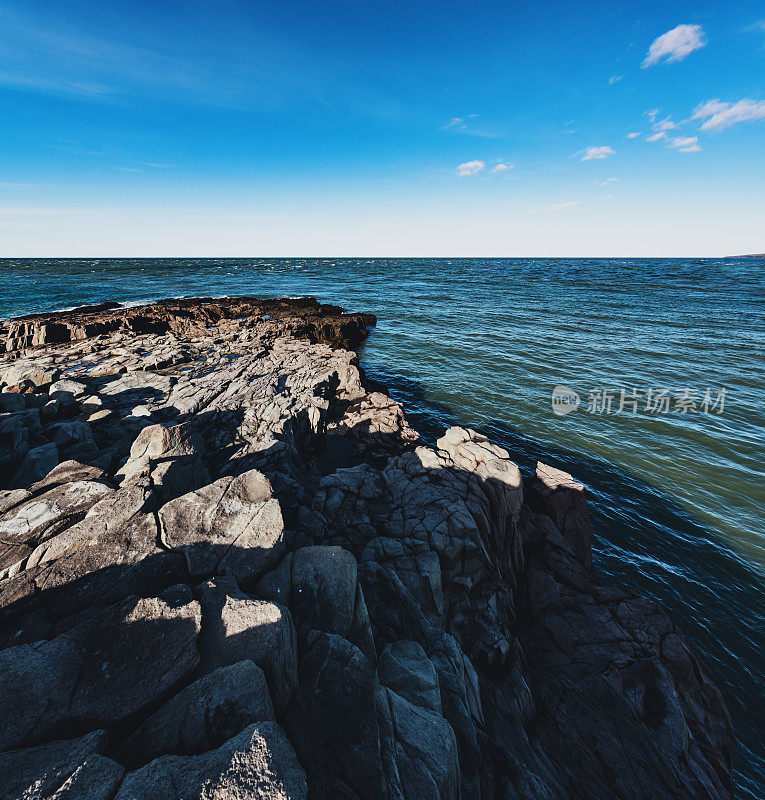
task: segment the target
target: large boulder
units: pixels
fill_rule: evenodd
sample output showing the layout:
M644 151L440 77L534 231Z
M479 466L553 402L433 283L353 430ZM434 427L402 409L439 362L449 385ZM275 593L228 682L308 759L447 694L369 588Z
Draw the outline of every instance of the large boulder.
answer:
M432 711L440 716L442 707L438 675L433 664L427 656L421 645L413 641L398 641L388 645L383 651L378 662L378 672L380 683L390 688L398 695L412 704Z
M390 711L396 766L405 800L461 800L459 759L455 735L448 722L439 714L412 703L390 690L385 690L384 694Z
M273 708L263 671L251 661L242 662L222 667L199 679L182 690L138 727L120 749L123 762L132 765L143 764L159 756L170 754L191 755L209 751L221 745L254 722L275 721Z
M308 773L312 794L317 800L329 800L336 797L358 797L367 800L383 800L386 796L386 784L381 753L381 742L377 716L378 690L374 666L360 649L338 635L315 631L308 636L300 659L298 688L288 712L286 726L299 758Z
M270 602L255 599L243 593L232 578L217 578L197 587L202 611L202 633L199 644L201 673L206 674L218 668L248 659L261 667L266 676L272 701L277 710L283 710L293 694L297 681L297 648L295 631L290 614L286 607Z
M90 425L82 421L76 420L55 423L47 428L46 433L49 439L54 443L63 448L78 445L93 445L93 432Z
M124 774L124 768L114 761L102 755L108 740L104 731L95 731L79 739L55 741L27 749L0 753L0 796L5 800L111 800Z
M113 725L151 705L193 669L198 661L196 641L200 628L200 611L197 602L169 603L160 598L132 598L107 610L52 640L0 650L0 693L4 698L4 724L0 730L0 749L8 749L43 740L54 731L86 725L93 727Z
M129 458L117 473L117 480L126 485L139 483L150 484L162 504L209 483L210 477L203 460L204 442L200 434L185 425L166 426L147 424L139 432L131 447Z
M267 574L258 584L257 591L260 596L288 605L298 632L301 638L313 629L341 635L358 646L371 660L376 660L374 642L362 590L357 581L357 564L351 553L337 546L307 546L289 554L273 572Z
M284 526L278 500L274 499L270 481L255 469L234 478L224 477L211 484L171 501L162 507L159 514L165 543L170 547L184 552L194 575L203 575L229 573L242 585L251 583L280 560L284 553Z
M308 793L304 773L289 742L280 727L275 722L261 722L252 725L217 749L196 756L167 756L155 760L125 777L114 800L256 800L307 800Z
M57 444L49 443L29 450L23 462L14 475L10 483L11 488L27 488L45 477L59 462L59 454Z
M202 452L204 448L204 444L200 435L187 427L179 425L173 426L152 425L142 429L132 444L129 457L133 460L145 457L150 459L173 458L195 455Z

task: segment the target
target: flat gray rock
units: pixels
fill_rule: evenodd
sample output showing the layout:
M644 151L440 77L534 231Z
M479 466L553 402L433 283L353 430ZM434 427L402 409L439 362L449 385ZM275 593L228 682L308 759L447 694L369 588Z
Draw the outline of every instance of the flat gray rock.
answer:
M201 575L213 573L230 574L241 584L252 583L266 570L277 563L284 554L284 526L279 503L273 496L273 491L269 480L257 470L251 470L233 478L222 478L209 485L171 501L162 507L159 514L166 544L185 553L194 574Z

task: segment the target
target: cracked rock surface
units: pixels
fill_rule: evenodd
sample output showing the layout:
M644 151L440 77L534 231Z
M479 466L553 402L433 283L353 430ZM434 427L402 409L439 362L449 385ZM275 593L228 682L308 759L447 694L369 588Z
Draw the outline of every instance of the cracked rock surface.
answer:
M15 800L453 800L730 799L731 726L721 693L682 635L656 604L622 589L600 586L592 567L590 524L584 488L568 474L540 462L535 475L524 479L508 453L474 431L451 427L432 448L409 425L401 405L367 385L354 351L375 319L308 300L231 299L174 300L128 310L111 304L0 322L0 797Z

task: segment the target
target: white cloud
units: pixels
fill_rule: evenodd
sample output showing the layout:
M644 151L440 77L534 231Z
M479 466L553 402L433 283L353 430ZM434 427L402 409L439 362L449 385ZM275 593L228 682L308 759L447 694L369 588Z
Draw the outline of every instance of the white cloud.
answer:
M503 172L514 168L515 167L511 164L500 162L493 167L493 172Z
M644 113L651 121L653 133L645 137L647 142L655 142L665 138L668 132L675 129L679 126L668 116L659 121L655 121L659 111L658 109L652 109Z
M604 197L605 200L613 200L615 199L615 195L613 194L606 194Z
M668 64L681 60L695 50L705 46L706 42L703 31L700 25L681 24L661 35L651 44L647 55L641 66L645 68L655 64L665 57Z
M765 101L759 101L745 98L735 103L722 102L718 99L709 100L697 107L692 114L692 119L705 119L700 130L707 131L718 131L738 123L757 120L765 118Z
M456 173L459 177L462 177L474 175L482 171L486 167L485 162L478 160L465 162L457 166Z
M654 131L668 131L677 128L677 124L672 121L670 116L665 118L666 119L654 123Z
M631 132L627 134L626 138L630 139L634 139L640 136L640 132Z
M698 137L694 136L692 137L677 137L670 139L667 143L667 147L679 150L681 152L698 152L702 149L698 143Z
M612 85L622 80L624 76L618 75L614 75L609 78L608 85Z
M457 130L463 130L468 126L466 126L464 118L460 117L453 117L447 125L442 126L442 130L456 129Z
M604 159L616 153L610 146L590 146L579 152L582 161L600 159Z
M613 182L618 182L618 178L614 177L607 179L600 184L601 186L605 186Z
M553 213L572 207L579 205L581 201L569 201L566 202L554 204L540 210L534 210L523 212L527 215L535 215Z

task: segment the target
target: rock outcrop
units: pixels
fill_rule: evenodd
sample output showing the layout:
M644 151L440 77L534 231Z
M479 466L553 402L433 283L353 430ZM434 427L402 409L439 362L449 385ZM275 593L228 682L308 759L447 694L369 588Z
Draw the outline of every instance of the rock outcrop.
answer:
M731 725L721 694L678 630L656 604L621 589L600 586L592 567L590 523L584 488L565 472L543 464L525 481L508 453L473 431L451 427L433 448L423 443L397 402L367 386L353 351L375 320L312 300L172 300L128 310L112 304L0 322L0 696L0 796L29 800L243 800L261 798L376 800L730 799Z

